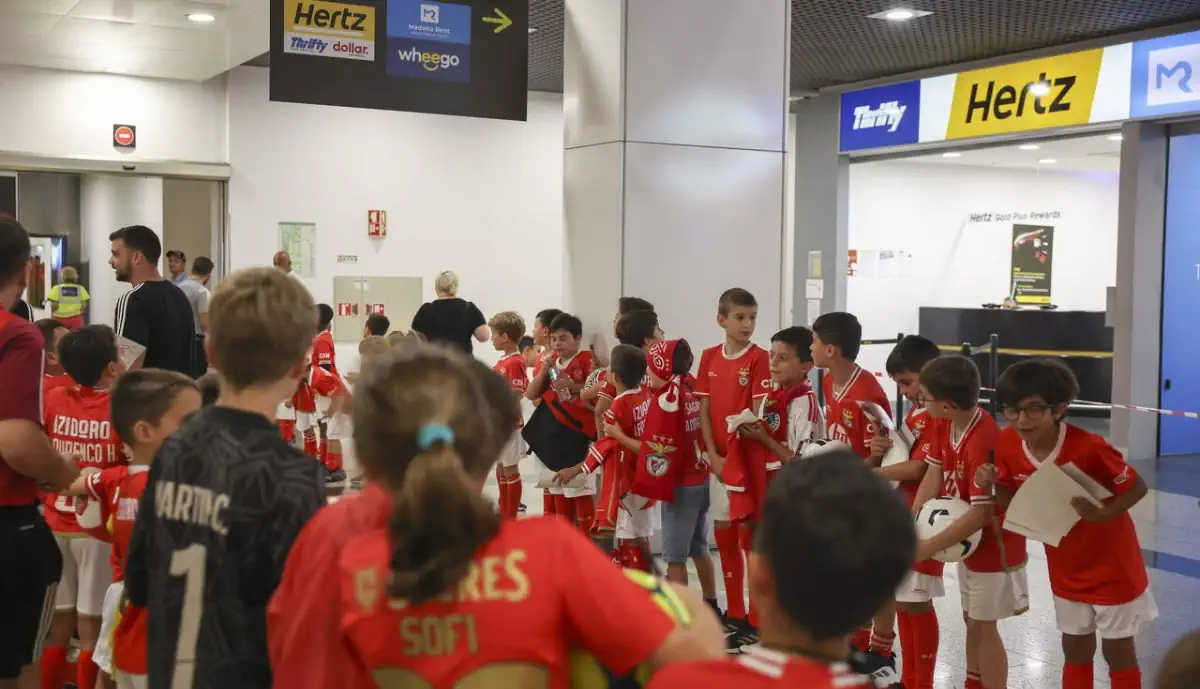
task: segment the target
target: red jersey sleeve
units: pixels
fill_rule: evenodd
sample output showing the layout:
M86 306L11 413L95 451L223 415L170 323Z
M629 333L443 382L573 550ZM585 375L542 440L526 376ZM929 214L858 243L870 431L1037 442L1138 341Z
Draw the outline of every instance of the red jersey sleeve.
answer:
M699 398L706 398L710 395L709 382L709 375L711 366L713 349L703 350L700 360L699 368L693 384L693 394Z
M507 366L506 377L511 387L518 392L523 395L526 391L528 387L528 379L527 372L522 358L517 357L513 357L508 360Z
M89 499L100 501L104 504L110 503L118 485L124 477L129 474L126 466L106 468L99 472L93 473L88 476L84 486Z
M607 667L618 675L626 674L648 659L674 629L676 623L662 611L645 590L635 584L584 536L561 520L553 520L548 528L559 531L556 540L561 544L562 552L557 561L562 565L563 598L567 616L579 645L594 655Z
M342 392L342 385L336 377L323 371L316 373L318 369L314 369L311 386L313 391L318 395L331 398L336 396Z
M764 398L772 389L772 385L769 360L769 353L764 349L755 347L750 369L750 377L752 385L752 398L756 403Z
M612 382L606 379L602 384L598 394L599 399L605 399L612 401L615 397L617 393L615 387Z
M1114 448L1100 436L1091 436L1086 458L1080 463L1084 472L1115 495L1121 495L1131 490L1137 483L1138 474L1124 459L1121 453Z
M993 453L996 446L995 434L989 432L987 427L977 429L961 451L959 460L963 463L964 472L963 479L967 486L970 505L990 505L994 504L993 490L990 486L985 489L978 486L975 480L975 475L978 469L992 461Z
M946 423L932 423L932 419L925 432L931 433L926 449L925 462L929 465L941 469L943 468L944 454L945 444L947 440L947 429L950 425Z
M317 335L314 339L312 347L312 356L311 361L313 366L329 367L332 369L335 365L335 351L331 335L328 338L324 332Z

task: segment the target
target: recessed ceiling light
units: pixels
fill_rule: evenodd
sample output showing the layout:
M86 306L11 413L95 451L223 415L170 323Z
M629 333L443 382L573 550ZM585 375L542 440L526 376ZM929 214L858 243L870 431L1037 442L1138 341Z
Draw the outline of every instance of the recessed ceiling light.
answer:
M201 12L196 12L192 13L189 13L185 15L189 21L197 23L211 23L215 21L215 16L209 13Z
M909 8L898 7L892 9L879 12L868 16L868 18L884 20L894 22L903 22L927 16L932 13L928 11L917 10Z
M958 152L946 152L942 154L942 157L947 158L958 158L962 156L962 153Z
M1049 94L1051 90L1050 84L1045 81L1039 81L1030 85L1029 92L1037 96L1044 96Z
M1037 150L1041 147L1037 144L1030 143L1026 144L1018 145L1018 150L1029 151Z
M1123 140L1123 135L1119 133L1116 133L1105 138L1110 141L1118 141L1118 142Z
M1055 164L1058 160L1051 158L1043 158L1038 160L1038 163L1043 164Z

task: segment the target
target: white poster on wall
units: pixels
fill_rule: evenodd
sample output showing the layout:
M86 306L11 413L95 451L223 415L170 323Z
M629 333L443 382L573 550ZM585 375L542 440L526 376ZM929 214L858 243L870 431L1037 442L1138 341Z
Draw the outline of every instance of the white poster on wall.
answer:
M316 223L292 222L279 222L279 249L287 252L291 259L293 272L300 278L314 278L316 271Z

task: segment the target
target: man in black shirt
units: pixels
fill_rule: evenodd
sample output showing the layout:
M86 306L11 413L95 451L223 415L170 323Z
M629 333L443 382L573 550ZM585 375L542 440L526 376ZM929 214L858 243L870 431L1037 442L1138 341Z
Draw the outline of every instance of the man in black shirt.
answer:
M205 373L197 370L194 354L195 328L192 307L186 295L177 285L163 279L158 269L158 262L161 255L161 241L152 230L144 226L136 225L120 229L110 235L112 257L109 262L116 272L118 281L131 283L133 289L119 297L116 304L114 321L116 334L146 348L139 363L133 363L130 367L160 368L195 376Z
M223 377L217 403L195 414L164 444L154 463L141 502L125 567L126 594L132 604L147 609L148 689L270 689L272 682L266 639L266 606L279 583L289 550L303 525L326 502L323 466L282 440L273 420L280 402L292 396L308 366L307 351L317 330L315 305L302 284L271 268L245 270L228 278L211 303L207 347L212 361Z

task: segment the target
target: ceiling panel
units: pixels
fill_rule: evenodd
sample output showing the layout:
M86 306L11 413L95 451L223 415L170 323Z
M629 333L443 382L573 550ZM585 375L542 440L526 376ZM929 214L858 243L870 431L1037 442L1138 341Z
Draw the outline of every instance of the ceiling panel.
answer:
M1200 21L1200 0L916 0L908 5L899 0L793 0L791 87L802 92L1137 31L1160 30L1181 22ZM245 61L267 64L270 0L0 0L0 62L59 68L68 60L72 69L121 71L148 76L205 80ZM564 0L530 0L530 58L528 84L534 90L562 91ZM932 14L904 23L885 22L867 16L901 5ZM212 24L195 24L184 17L190 11L208 11L217 18Z

